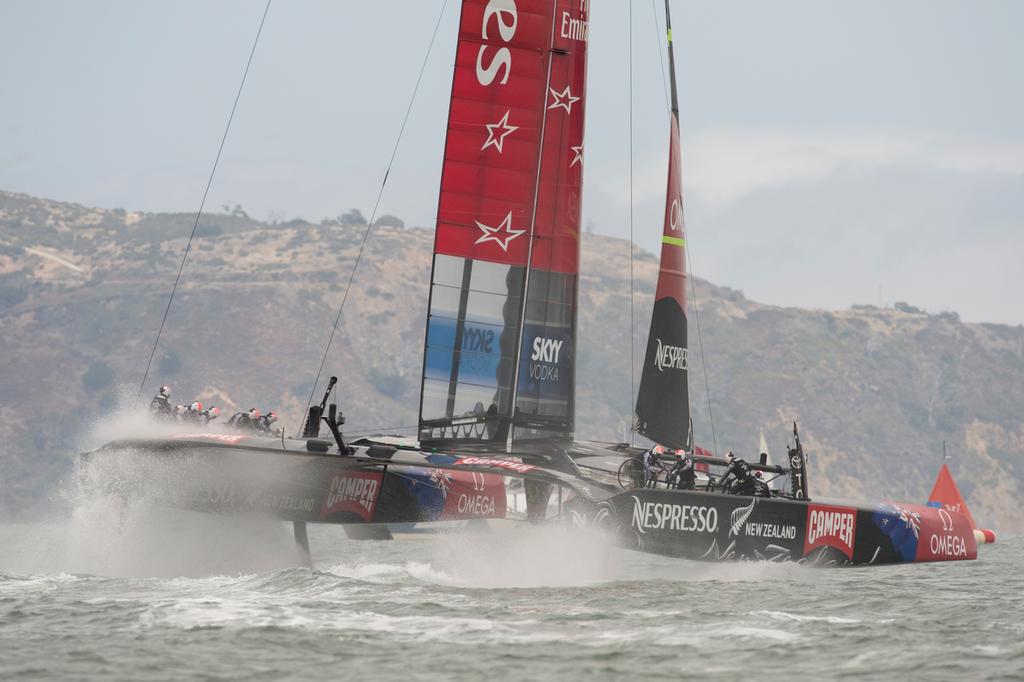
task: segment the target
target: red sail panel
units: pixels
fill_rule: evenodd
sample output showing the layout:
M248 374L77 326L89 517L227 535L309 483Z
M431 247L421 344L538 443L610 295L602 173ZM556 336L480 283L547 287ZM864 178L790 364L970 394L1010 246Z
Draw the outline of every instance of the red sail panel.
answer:
M553 0L464 0L461 16L441 185L434 253L522 266L527 262L535 197L537 167L547 81L552 25Z
M552 53L545 107L538 189L517 380L517 430L514 437L519 440L543 437L571 438L574 428L574 404L576 319L584 147L584 121L586 93L588 2L577 0L555 0Z
M531 264L531 268L571 274L578 273L580 246L579 239L582 199L584 117L586 96L587 41L588 2L577 0L558 0L555 15L551 71L545 109L545 126Z
M942 508L951 511L956 511L965 515L971 524L972 528L977 528L976 524L955 482L947 465L943 463L928 499L928 506Z
M681 309L686 310L685 234L684 230L681 170L680 136L677 116L673 114L671 123L669 169L659 275L655 300L660 300L667 297L675 299Z

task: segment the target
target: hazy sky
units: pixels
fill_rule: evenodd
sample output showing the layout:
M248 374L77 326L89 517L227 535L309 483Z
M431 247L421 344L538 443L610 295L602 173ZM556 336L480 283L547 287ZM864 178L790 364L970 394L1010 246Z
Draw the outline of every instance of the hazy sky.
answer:
M673 6L681 104L686 219L695 272L769 304L840 308L869 302L904 300L933 311L954 309L968 320L1024 324L1024 40L1024 2L860 1L674 2ZM157 211L196 210L264 5L262 0L148 2L3 0L0 4L0 188L98 206ZM315 221L356 206L369 213L443 0L350 1L274 0L207 205L240 204L255 218L303 217ZM629 210L628 57L630 4L625 0L592 0L584 216L601 233L627 236ZM661 0L633 0L633 220L640 244L653 249L660 232L668 130L660 51ZM413 225L433 226L459 1L450 0L381 207Z

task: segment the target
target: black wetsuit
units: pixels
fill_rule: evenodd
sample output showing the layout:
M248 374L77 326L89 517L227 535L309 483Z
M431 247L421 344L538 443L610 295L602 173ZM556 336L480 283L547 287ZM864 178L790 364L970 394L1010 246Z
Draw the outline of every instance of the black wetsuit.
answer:
M771 490L767 483L762 479L756 476L752 477L753 491L753 495L759 497L771 497Z
M149 408L152 415L159 419L171 419L174 415L174 410L169 403L168 397L158 393L151 401Z
M731 488L725 488L733 494L746 495L754 495L754 490L753 477L749 466L743 459L735 458L729 466L720 481L724 488L730 477L736 479Z
M652 448L642 454L642 462L645 474L644 487L656 487L657 477L658 473L665 470L660 460L660 454L654 450L656 448Z
M258 430L258 425L252 420L247 412L238 412L229 419L227 423L228 426L241 430Z
M203 424L207 423L206 412L194 409L190 406L185 408L181 415L181 421L184 423L194 423Z
M669 472L666 480L668 487L685 490L692 490L695 488L696 476L694 462L690 456L683 456L677 461Z

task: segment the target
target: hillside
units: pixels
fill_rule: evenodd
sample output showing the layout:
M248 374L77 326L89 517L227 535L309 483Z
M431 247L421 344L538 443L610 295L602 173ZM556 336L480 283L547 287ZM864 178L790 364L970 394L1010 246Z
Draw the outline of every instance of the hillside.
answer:
M1014 534L1024 529L1020 506L1024 452L1024 327L962 323L954 313L930 315L905 305L898 309L805 310L758 304L735 291L695 279L715 432L711 433L701 354L692 333L691 392L697 441L753 457L761 429L775 453L782 452L792 420L799 420L810 458L811 491L820 495L924 500L939 465L942 440L947 441L954 473L978 521ZM68 474L85 428L127 396L134 398L194 216L97 209L0 192L0 471L0 510L18 516L51 508L59 480ZM195 396L228 412L237 408L278 409L289 432L297 426L357 250L362 228L297 220L279 224L257 222L239 213L203 216L144 399L162 382L173 385L172 400L184 402ZM432 231L380 226L372 234L325 371L339 375L349 433L415 424ZM621 440L630 415L627 246L619 239L588 235L583 244L578 381L578 436ZM650 254L636 252L636 349L643 349L657 266Z

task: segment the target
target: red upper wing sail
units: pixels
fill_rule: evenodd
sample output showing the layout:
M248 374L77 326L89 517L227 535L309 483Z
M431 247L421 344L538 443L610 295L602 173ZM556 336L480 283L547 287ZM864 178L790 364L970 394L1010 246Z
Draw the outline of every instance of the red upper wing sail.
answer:
M462 9L442 174L435 244L435 253L513 265L526 266L534 204L552 25L551 0L522 1L465 0Z

